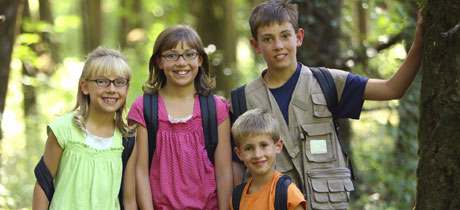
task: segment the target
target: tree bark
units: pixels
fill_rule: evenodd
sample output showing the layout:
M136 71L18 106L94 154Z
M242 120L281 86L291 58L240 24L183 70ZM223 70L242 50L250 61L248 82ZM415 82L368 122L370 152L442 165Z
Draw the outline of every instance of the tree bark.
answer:
M123 49L127 47L128 46L128 42L127 37L130 31L135 28L140 27L142 25L140 20L141 8L142 3L141 0L119 0L122 12L121 13L120 17L119 36L119 41L121 49Z
M308 66L324 66L334 68L340 67L339 57L340 47L338 42L340 33L340 20L341 8L340 1L332 1L315 0L311 1L298 1L299 19L299 26L305 30L305 36L302 45L297 52L298 60Z
M9 77L11 57L12 52L15 39L16 25L16 18L19 4L19 0L2 0L0 4L0 47L0 66L0 126L1 126L6 99L7 90ZM0 127L0 141L2 138L2 131Z
M81 0L81 15L82 19L83 37L83 45L84 55L90 52L98 46L101 45L102 39L102 23L101 4L101 0Z
M420 110L420 119L418 131L419 141L419 153L420 159L417 171L417 183L416 210L429 209L460 209L460 132L460 53L459 49L460 43L460 1L452 0L441 1L427 0L424 6L424 48L423 69Z
M236 69L236 38L234 22L234 4L232 0L217 0L213 1L202 0L198 1L193 1L190 6L192 12L198 19L196 28L205 46L212 44L216 47L216 51L210 55L210 63L211 71L216 78L216 93L225 97L229 96L231 88L233 87L234 79L238 77Z

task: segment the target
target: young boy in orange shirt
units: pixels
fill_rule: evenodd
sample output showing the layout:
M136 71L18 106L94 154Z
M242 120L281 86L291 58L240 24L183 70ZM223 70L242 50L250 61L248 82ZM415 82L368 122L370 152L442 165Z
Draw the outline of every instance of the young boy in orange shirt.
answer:
M284 198L276 198L276 191L278 180L284 179L283 175L275 169L275 163L276 155L281 152L283 145L283 140L280 139L280 129L279 122L269 113L260 109L254 109L248 111L239 117L235 122L232 128L232 133L234 137L236 145L234 150L237 155L244 163L253 176L248 182L236 187L232 197L231 205L232 209L255 209L253 208L270 210L275 208L275 199L282 199ZM288 209L306 209L306 200L301 192L294 183L289 183L287 189L287 196L280 202L286 204ZM239 196L235 192L238 188L243 189ZM239 205L234 201L239 199Z

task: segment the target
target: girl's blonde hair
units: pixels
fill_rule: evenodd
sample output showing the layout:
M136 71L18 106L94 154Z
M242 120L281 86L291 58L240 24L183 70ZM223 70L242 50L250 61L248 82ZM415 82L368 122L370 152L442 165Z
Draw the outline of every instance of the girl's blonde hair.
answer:
M132 74L131 69L127 63L126 59L118 50L109 49L99 46L89 54L85 62L81 76L78 84L77 102L73 110L73 111L78 110L74 117L74 121L80 129L85 130L84 122L88 115L90 103L90 96L84 94L81 88L81 81L84 81L96 76L115 76L131 80ZM127 125L123 120L123 111L126 104L126 99L121 107L116 111L115 124L118 129L122 132L123 136L127 137L130 130Z
M143 91L150 94L157 92L166 84L166 77L164 73L157 64L157 59L159 59L163 52L174 48L182 41L186 43L191 48L197 50L197 51L203 60L201 67L199 67L197 76L195 78L195 87L198 93L207 97L215 87L215 83L213 79L211 79L209 64L209 59L204 49L201 39L195 30L191 27L187 25L175 25L166 29L160 33L155 42L152 55L149 64L149 75L148 79L143 86Z

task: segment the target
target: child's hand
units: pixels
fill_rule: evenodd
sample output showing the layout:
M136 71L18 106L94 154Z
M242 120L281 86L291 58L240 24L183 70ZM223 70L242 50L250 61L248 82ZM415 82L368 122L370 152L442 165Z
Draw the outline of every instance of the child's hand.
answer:
M416 29L415 36L415 38L414 43L415 41L419 41L421 42L420 44L424 43L422 42L423 36L422 31L423 15L422 16L423 9L420 8L418 12L418 17Z

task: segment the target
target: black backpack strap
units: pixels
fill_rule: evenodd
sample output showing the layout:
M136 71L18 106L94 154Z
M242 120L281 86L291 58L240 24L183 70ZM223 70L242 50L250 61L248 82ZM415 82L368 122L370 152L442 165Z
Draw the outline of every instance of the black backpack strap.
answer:
M338 104L337 90L336 89L335 83L332 76L328 70L326 68L322 67L310 67L311 70L318 81L319 82L325 96L328 108L331 113L332 113L334 120L336 119L336 111Z
M205 145L207 152L209 160L214 164L214 153L218 143L217 120L216 110L216 106L214 97L214 93L207 96L199 95L202 123L204 137Z
M241 198L245 187L247 183L248 182L245 182L235 187L232 194L232 205L234 210L239 210Z
M47 197L49 202L51 202L55 190L54 187L53 178L51 174L44 161L44 157L42 156L39 162L35 168L34 171L35 176L40 186L41 186Z
M122 174L121 185L118 198L119 198L120 206L121 210L124 210L123 195L123 190L124 176L124 172L126 168L127 164L128 161L132 153L135 143L135 137L124 137L122 140L123 148L122 157L123 169Z
M152 95L145 93L144 92L143 99L143 104L144 108L143 110L144 116L144 120L146 123L148 135L148 140L149 162L149 169L150 169L152 161L156 146L156 141L158 126L158 93L156 93Z
M243 85L231 91L231 99L232 111L230 114L231 125L234 125L233 124L237 118L247 110L247 107L245 93L245 89L246 85ZM238 157L232 148L232 160L243 163L242 162ZM236 145L232 134L231 137L231 146L233 149Z
M288 190L290 183L291 185L291 180L289 176L287 175L282 175L277 182L275 192L275 210L287 210L288 206L287 202Z
M232 90L231 95L232 104L234 119L232 120L235 120L242 114L247 110L246 100L245 93L245 89L246 85L244 85Z
M328 110L332 113L335 130L338 138L339 136L339 131L340 127L338 122L337 113L338 102L337 91L333 78L329 71L324 67L309 67L320 84L322 90L325 96L328 108ZM356 181L356 177L353 171L352 163L348 153L344 148L339 139L339 144L343 152L347 157L350 170L351 172L351 177Z

